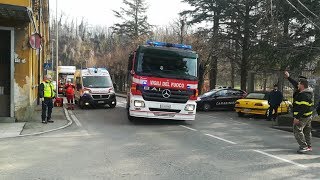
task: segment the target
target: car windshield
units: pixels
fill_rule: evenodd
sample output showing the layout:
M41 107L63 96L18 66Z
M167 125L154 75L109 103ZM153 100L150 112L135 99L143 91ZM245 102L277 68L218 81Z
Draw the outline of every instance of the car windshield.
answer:
M186 57L180 54L171 53L167 53L166 51L159 52L159 51L152 52L148 51L149 52L143 52L139 53L138 59L137 70L138 74L149 76L154 76L166 78L172 78L188 80L197 80L197 59L192 57Z
M247 99L255 99L266 100L267 98L267 94L263 93L249 93L246 98Z
M83 85L84 87L95 88L105 88L112 87L112 82L110 76L84 76L83 79Z
M212 95L217 92L216 90L212 90L208 92L203 94L202 97L207 97Z

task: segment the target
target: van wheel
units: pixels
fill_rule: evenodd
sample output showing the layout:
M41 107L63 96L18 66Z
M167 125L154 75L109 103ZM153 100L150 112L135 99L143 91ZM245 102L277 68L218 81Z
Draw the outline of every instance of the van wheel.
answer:
M84 109L85 105L84 106L84 101L80 99L79 102L79 107L82 109Z

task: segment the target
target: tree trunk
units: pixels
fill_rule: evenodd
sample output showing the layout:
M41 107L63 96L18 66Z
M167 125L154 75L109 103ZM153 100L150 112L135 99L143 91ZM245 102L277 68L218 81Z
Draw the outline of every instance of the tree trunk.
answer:
M231 58L230 60L231 66L231 87L234 88L235 84L235 64L234 59Z
M204 79L205 69L202 63L200 63L199 68L198 84L198 88L199 94L200 94L204 93L202 92L204 83Z
M250 12L249 2L246 1L246 9L244 23L244 31L243 44L243 48L241 66L241 74L240 72L241 78L241 89L246 91L247 78L248 72L249 66L248 68L249 62L248 64L249 52L249 45L250 47L249 40L250 32L249 30Z
M218 58L217 56L213 56L211 59L210 68L210 90L213 89L215 89L216 84L217 80L217 64Z
M181 27L180 25L180 36L179 34L180 38L179 36L180 40L180 43L183 44L184 42L184 37L185 25L185 21L186 20L182 19L180 21L181 25L180 23Z
M231 66L231 87L234 88L235 86L235 67L236 69L235 64L237 62L239 62L239 53L238 55L239 51L239 42L237 38L235 41L235 52L234 59L231 58L231 62L230 60Z
M267 81L267 77L266 72L263 72L263 91L266 91Z
M210 89L215 89L216 84L217 80L217 72L218 60L218 56L214 55L216 54L215 52L211 52L213 55L211 59L210 66ZM219 46L218 40L219 26L220 15L220 11L215 11L214 14L215 14L214 19L213 33L212 50L217 50Z

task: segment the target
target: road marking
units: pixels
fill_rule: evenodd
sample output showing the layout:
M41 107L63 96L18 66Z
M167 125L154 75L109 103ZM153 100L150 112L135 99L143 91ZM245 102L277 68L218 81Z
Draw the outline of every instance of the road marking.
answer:
M69 111L70 114L72 119L76 124L78 127L82 127L82 125L75 115L74 115L72 111Z
M199 131L197 130L192 128L182 125L180 125L180 126L193 131Z
M282 158L279 157L265 152L258 150L252 150L255 152L271 157L285 162L298 166L299 167L306 168L309 167L295 162L293 162L293 161Z
M225 139L209 134L204 134L207 136L209 136L222 141L232 144L234 144L234 145L238 143L236 143Z

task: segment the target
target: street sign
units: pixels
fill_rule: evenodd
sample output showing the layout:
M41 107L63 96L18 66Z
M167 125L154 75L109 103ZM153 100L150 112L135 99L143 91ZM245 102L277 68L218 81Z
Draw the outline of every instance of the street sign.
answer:
M44 63L44 69L47 69L45 70L51 69L52 65L52 63Z

